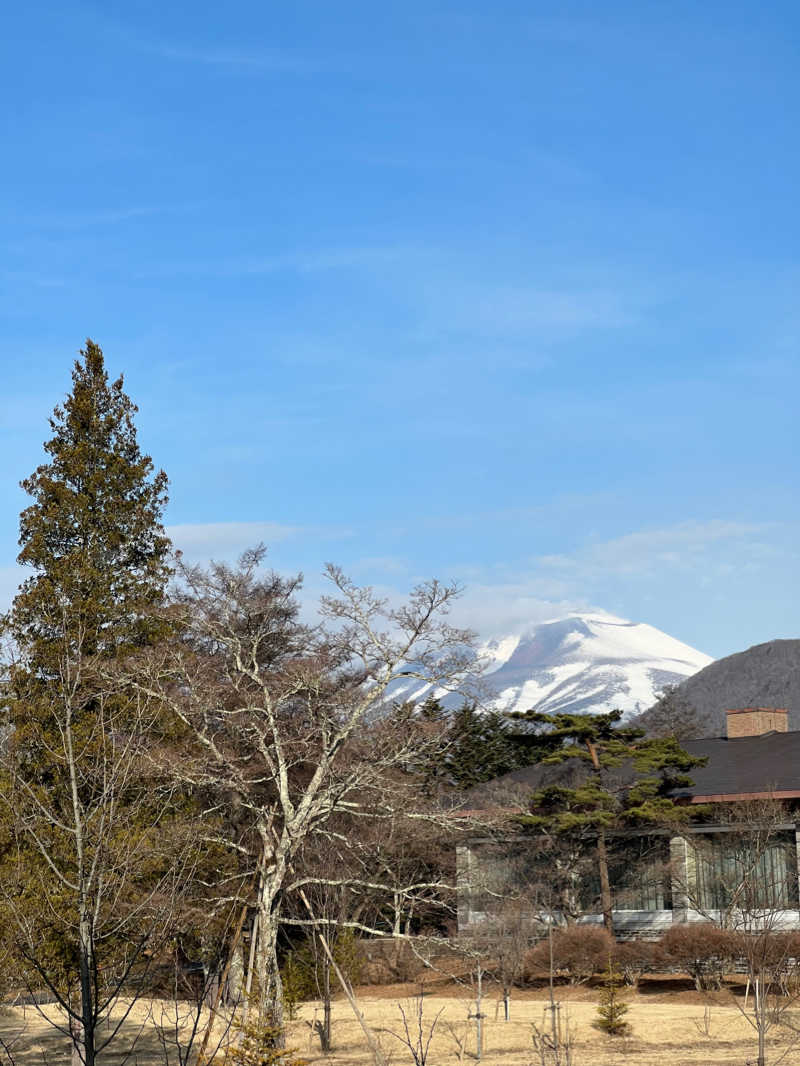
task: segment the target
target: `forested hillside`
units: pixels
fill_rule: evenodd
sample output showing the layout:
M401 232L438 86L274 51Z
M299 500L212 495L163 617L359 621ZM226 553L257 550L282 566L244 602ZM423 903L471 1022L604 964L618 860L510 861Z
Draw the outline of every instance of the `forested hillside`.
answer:
M725 711L729 708L752 706L786 707L789 712L789 729L800 730L800 638L769 641L715 661L676 687L672 694L681 714L690 714L693 720L695 736L725 735ZM661 717L662 708L658 704L641 716L640 723L647 728Z

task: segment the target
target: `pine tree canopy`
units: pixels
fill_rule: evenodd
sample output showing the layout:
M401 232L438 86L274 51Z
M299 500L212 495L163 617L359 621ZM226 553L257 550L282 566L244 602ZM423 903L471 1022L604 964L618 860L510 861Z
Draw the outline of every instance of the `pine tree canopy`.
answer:
M642 729L621 724L622 712L613 711L606 714L550 714L527 712L519 717L548 727L550 737L560 745L540 759L542 764L560 764L573 760L585 769L577 771L573 786L548 785L535 791L531 799L531 812L520 819L523 824L559 832L608 829L686 821L688 811L672 799L674 790L691 786L690 771L705 761L689 755L673 737L646 739Z

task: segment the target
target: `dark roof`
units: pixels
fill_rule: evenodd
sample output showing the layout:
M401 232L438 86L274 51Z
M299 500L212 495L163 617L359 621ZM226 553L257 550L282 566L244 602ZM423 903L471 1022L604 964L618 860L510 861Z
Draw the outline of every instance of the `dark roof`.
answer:
M578 787L589 772L588 763L579 759L569 759L559 763L537 763L518 769L474 787L466 793L466 806L471 809L509 809L514 807L525 808L532 792L542 788L556 785L568 788ZM607 777L617 782L634 781L630 766L622 766L606 772Z
M739 799L771 798L782 799L800 798L800 731L772 732L758 736L732 739L717 737L682 742L684 749L692 755L708 757L708 763L689 772L694 786L677 794L696 803L733 801ZM572 788L586 775L587 767L583 761L570 760L559 764L536 764L516 770L470 790L466 806L477 809L523 807L532 791L547 785L557 784ZM630 768L621 767L612 772L618 782L633 778Z
M772 732L758 736L732 739L710 738L684 742L683 746L690 754L709 757L706 766L690 771L694 786L689 792L695 803L714 798L719 801L724 799L769 797L784 799L800 797L800 731L787 732Z

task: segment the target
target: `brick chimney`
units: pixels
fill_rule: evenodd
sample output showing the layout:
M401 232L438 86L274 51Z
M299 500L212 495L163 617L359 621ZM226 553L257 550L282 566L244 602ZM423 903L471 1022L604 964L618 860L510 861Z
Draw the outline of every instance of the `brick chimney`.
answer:
M730 709L726 711L728 739L759 736L769 732L788 732L788 709L757 707L737 709Z

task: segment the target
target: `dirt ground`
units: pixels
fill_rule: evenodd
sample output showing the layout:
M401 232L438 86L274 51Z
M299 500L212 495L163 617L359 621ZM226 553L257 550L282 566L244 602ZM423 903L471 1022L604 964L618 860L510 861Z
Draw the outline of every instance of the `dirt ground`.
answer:
M585 987L555 989L562 1027L568 1024L574 1035L573 1066L724 1066L742 1066L755 1059L755 1033L736 1005L742 989L707 996L685 988L657 986L625 994L632 1034L624 1038L609 1038L593 1028L599 990ZM533 1022L540 1027L550 1024L546 988L520 990L512 999L510 1021L505 1023L497 989L489 988L484 1000L485 1036L482 1062L487 1066L540 1066L531 1039ZM425 995L423 1026L426 1036L433 1019L437 1019L427 1066L471 1066L476 1062L475 1023L467 1018L475 1009L468 989L446 986ZM288 1045L311 1064L330 1066L370 1066L371 1060L361 1031L345 999L337 999L333 1006L333 1052L323 1056L312 1024L322 1015L318 1004L304 1003L288 1026ZM60 1066L68 1062L68 1042L32 1007L4 1007L0 1015L0 1041L12 1051L7 1061L18 1066ZM413 1039L417 1030L415 986L401 985L378 988L368 987L359 991L359 1002L371 1027L376 1031L393 1066L414 1066L410 1051L396 1038L403 1030L400 1006L404 1007ZM174 1053L166 1060L157 1036L157 1023L170 1024L159 1002L137 1004L126 1022L122 1040L115 1042L114 1051L100 1056L101 1063L122 1065L125 1049L137 1037L136 1051L127 1061L133 1066L178 1066ZM774 1062L796 1034L784 1027L774 1027L768 1062ZM800 1041L781 1061L787 1066L800 1066ZM58 1016L47 1008L53 1020Z

